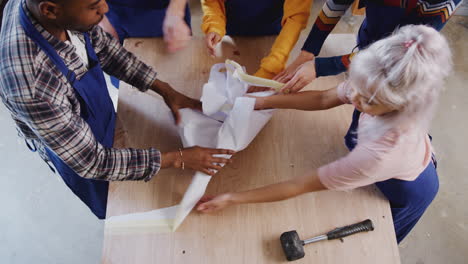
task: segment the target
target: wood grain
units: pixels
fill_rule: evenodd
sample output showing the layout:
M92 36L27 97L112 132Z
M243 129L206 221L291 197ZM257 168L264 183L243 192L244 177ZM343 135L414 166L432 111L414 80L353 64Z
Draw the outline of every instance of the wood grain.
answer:
M192 212L175 233L163 234L105 235L103 263L201 263L205 264L232 263L286 263L279 241L282 232L296 230L302 239L325 233L336 227L350 224L369 218L374 222L375 231L347 237L342 241L325 241L305 246L306 257L294 263L400 263L399 256L388 203L373 185L350 192L323 191L304 195L290 200L272 203L235 206L215 214L205 215ZM321 112L307 112L287 110L276 111L272 119L247 149L235 155L233 164L229 165L213 178L207 190L208 194L249 189L300 176L309 171L346 154L343 138L351 119L352 107L345 106ZM235 45L222 43L222 58L214 59L207 55L202 38L195 37L188 48L176 54L166 54L162 39L130 39L126 41L125 47L157 70L161 79L168 82L178 90L192 97L199 97L212 65L230 58L246 66L248 73L255 72L262 57L266 55L273 41L274 37L250 38L235 38ZM157 147L163 151L175 149L182 145L169 111L159 96L151 93L141 93L127 85L122 85L119 94L119 122L116 134L116 147ZM194 172L169 169L161 172L149 182L111 182L107 212L108 216L152 210L178 204ZM354 35L331 35L323 50L324 54L344 54L354 47ZM306 89L326 89L338 84L345 77L341 76L320 78Z

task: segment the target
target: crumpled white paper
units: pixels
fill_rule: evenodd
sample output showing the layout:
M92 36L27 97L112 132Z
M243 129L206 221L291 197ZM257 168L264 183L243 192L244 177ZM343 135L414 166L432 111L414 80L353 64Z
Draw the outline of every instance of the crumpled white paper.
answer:
M282 88L282 84L274 81L247 75L243 67L236 63L228 60L224 63L217 64L212 67L209 80L204 86L201 99L203 108L203 113L188 109L180 109L181 119L179 131L184 147L199 146L213 148L231 149L237 151L245 149L270 119L274 110L254 111L255 99L250 97L244 97L250 85L270 87L276 89ZM180 204L169 210L167 208L159 209L150 212L109 217L106 221L106 227L118 233L123 230L129 232L143 228L151 229L150 224L152 219L157 227L152 230L170 230L175 231L194 207L203 195L212 176L200 172L196 172ZM273 94L272 91L249 94L253 96L267 96ZM172 225L169 227L161 228L163 224ZM174 221L164 221L160 219L169 219ZM230 155L224 155L227 159Z

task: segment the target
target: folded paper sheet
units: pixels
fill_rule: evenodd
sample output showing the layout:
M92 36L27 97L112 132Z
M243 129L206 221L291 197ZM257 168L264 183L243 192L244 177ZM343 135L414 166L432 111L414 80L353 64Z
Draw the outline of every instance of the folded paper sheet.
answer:
M250 97L244 97L249 85L264 86L279 90L283 84L273 81L247 75L240 65L227 59L226 63L217 64L212 67L209 80L204 86L201 99L203 107L203 113L188 109L181 109L181 115L182 119L179 130L184 147L199 146L205 147L230 149L238 151L246 148L272 116L273 110L254 111L255 99ZM154 210L149 212L109 217L106 221L106 228L110 233L117 234L139 232L167 232L176 230L203 195L210 180L210 176L200 172L196 172L180 204L176 206ZM252 93L253 96L268 96L275 92L268 92Z

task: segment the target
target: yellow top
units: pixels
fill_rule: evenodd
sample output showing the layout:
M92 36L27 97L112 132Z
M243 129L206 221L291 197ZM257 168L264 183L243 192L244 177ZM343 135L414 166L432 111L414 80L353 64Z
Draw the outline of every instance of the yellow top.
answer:
M259 70L254 75L258 77L271 79L276 75L283 70L288 59L289 54L298 40L301 31L306 27L310 12L312 0L285 0L282 21L282 28L273 45L268 56L262 59ZM203 13L202 29L204 33L214 32L218 34L222 37L226 34L226 18L224 0L201 0Z

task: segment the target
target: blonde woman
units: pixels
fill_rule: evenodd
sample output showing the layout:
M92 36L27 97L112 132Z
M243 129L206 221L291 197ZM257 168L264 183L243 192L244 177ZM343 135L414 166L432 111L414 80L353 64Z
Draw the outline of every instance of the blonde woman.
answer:
M257 98L256 109L275 108L291 108L301 110L323 110L349 103L355 106L352 123L345 139L346 146L351 150L349 154L302 177L248 191L221 194L215 197L204 197L197 209L203 212L212 212L233 204L267 202L282 200L297 196L304 193L325 190L350 190L375 183L390 202L398 242L402 241L417 222L436 195L439 186L435 159L433 159L431 143L427 131L439 93L443 86L443 79L449 74L451 67L451 54L447 42L442 35L429 26L404 26L388 38L376 42L366 49L357 54L351 63L348 80L334 88L324 91L309 91L293 94Z

